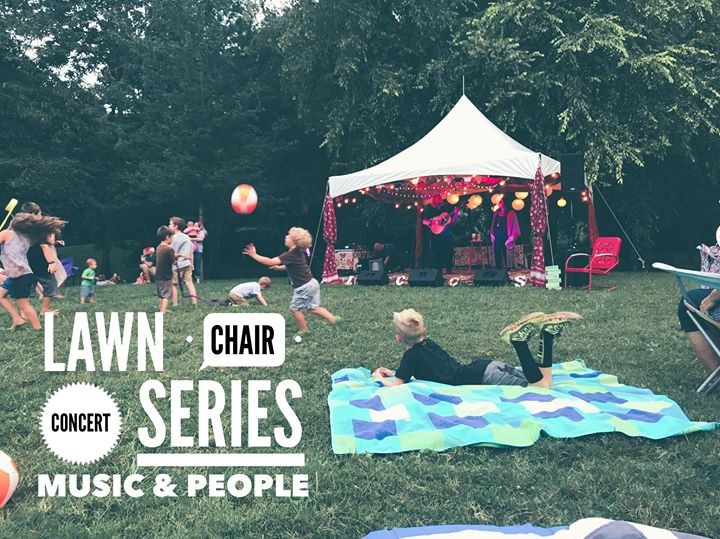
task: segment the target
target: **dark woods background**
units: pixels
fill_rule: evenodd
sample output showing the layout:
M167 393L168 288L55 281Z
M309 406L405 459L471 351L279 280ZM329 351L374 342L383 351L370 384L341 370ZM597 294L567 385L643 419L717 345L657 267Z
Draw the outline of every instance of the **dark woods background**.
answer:
M718 130L720 1L511 1L295 0L276 13L256 1L212 0L37 0L33 2L0 0L0 196L38 201L46 212L68 218L67 244L94 243L105 274L111 270L109 256L114 246L129 251L128 267L134 267L142 245L156 244L153 231L173 214L196 220L200 212L209 231L205 269L210 276L233 276L255 270L239 255L242 245L253 240L262 253L279 254L285 230L293 224L316 230L327 176L368 167L415 142L439 121L460 97L463 74L466 94L492 121L523 144L557 158L560 154L585 151L587 174L598 183L644 258L649 261L672 252L692 256L694 245L713 242L720 192L716 167L720 148ZM340 244L391 239L409 248L413 235L412 212L366 201L338 210ZM237 183L251 183L259 193L259 207L250 217L233 214L228 199ZM562 244L583 233L552 201L552 222ZM619 232L601 201L597 200L600 232L607 235ZM575 198L573 214L584 219L586 208ZM627 250L626 263L631 268L635 256Z

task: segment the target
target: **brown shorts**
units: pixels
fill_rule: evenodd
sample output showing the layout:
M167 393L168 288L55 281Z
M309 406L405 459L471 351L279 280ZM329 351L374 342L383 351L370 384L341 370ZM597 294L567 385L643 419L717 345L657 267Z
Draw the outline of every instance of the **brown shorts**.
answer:
M178 277L179 275L184 286L187 286L188 284L192 284L192 276L193 266L189 266L179 269L175 268L173 270L172 285L178 285Z
M238 296L234 294L230 293L229 297L232 302L237 305L249 305L249 301L246 298Z
M172 299L172 281L167 281L158 280L156 283L157 294L160 299Z

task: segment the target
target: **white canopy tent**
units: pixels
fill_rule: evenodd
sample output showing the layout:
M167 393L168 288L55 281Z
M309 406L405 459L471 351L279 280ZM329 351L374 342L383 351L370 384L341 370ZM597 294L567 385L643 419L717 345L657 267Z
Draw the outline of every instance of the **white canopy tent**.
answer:
M560 172L560 162L528 149L503 132L482 114L464 94L450 112L428 133L416 143L394 156L372 167L353 173L329 178L328 193L332 198L364 188L425 176L453 176L482 175L517 178L530 180L534 178L538 165L538 155L541 155L541 169L544 177Z

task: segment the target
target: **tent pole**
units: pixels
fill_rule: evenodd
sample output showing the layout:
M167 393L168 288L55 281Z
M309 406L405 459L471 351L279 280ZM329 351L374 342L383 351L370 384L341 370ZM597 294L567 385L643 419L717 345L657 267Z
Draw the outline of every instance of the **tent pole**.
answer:
M554 254L553 250L551 233L550 229L549 214L549 205L547 202L547 195L546 197L546 216L547 228L546 232L551 255L551 265L555 265L554 260Z
M326 185L326 190L323 199L321 207L320 217L318 223L318 224L314 238L313 248L311 253L311 257L309 267L312 268L314 257L316 250L316 246L318 242L318 236L322 222L323 217L325 200L325 196L327 196L329 192L329 181Z

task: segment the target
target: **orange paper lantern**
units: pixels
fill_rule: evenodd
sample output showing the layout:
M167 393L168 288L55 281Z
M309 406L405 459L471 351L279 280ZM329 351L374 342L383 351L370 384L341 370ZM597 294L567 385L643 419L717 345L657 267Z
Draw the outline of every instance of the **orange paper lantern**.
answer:
M452 193L446 196L446 198L448 203L453 204L453 205L458 203L460 199L460 198L457 194L453 193Z
M527 192L516 192L515 195L516 199L524 200L525 199L529 196L529 193Z
M524 201L520 199L514 199L512 203L512 208L517 211L519 211L523 209L525 205Z

